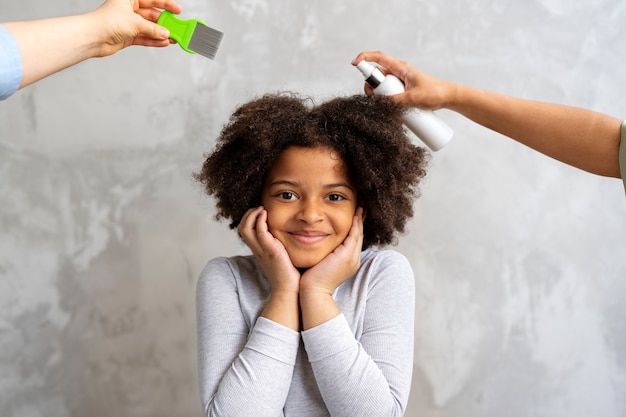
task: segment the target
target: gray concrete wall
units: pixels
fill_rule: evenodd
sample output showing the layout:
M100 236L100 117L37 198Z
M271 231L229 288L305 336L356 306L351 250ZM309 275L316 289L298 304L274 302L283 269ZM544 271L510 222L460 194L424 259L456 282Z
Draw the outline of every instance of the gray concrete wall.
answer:
M86 62L21 91L0 105L0 415L4 417L201 416L196 367L194 284L201 269L211 257L247 252L231 230L213 220L213 204L190 179L233 107L267 91L292 90L320 99L362 92L362 77L349 63L360 50L379 49L406 60L437 76L522 97L573 104L626 118L626 3L620 0L432 1L415 0L311 2L255 0L203 1L182 1L186 17L198 17L226 33L216 61L183 53L177 46L161 50L133 48L106 59ZM408 416L433 417L479 416L618 417L626 414L626 200L619 180L597 177L548 159L448 111L440 114L457 132L449 147L436 154L408 232L396 247L411 260L418 283L414 380ZM82 12L97 7L99 1L1 1L0 22Z

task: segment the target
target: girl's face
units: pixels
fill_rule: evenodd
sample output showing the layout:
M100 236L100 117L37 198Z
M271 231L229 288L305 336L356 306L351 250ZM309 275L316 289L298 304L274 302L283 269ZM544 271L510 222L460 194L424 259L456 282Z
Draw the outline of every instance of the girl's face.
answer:
M301 147L289 147L282 152L268 173L263 189L262 203L268 214L267 222L270 233L283 244L294 266L300 268L308 268L317 264L340 245L348 235L357 206L356 190L348 177L347 167L336 151L326 147L305 148Z

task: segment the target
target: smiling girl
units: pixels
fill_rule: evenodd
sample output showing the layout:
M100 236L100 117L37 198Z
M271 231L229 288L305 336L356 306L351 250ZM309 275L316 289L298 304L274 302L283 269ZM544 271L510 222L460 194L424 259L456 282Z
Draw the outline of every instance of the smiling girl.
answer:
M209 261L198 282L197 295L200 381L203 406L207 416L402 416L405 410L410 388L413 358L414 276L407 259L396 251L374 248L394 243L397 233L403 233L406 222L413 214L413 201L418 195L418 182L424 177L427 151L412 144L399 121L404 108L381 96L356 96L336 99L317 105L293 95L268 95L239 107L221 133L215 150L209 154L196 179L217 199L218 219L228 219L252 252L252 256L221 257Z

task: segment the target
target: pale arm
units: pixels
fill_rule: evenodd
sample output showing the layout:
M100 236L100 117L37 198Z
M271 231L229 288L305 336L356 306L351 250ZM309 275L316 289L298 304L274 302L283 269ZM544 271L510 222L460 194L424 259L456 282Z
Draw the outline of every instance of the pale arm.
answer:
M170 44L168 31L154 23L158 18L160 11L154 8L166 8L178 14L181 10L180 6L172 0L107 0L102 6L91 12L79 15L20 22L8 22L2 24L16 40L22 59L23 75L20 89L45 77L90 58L108 56L129 45L166 46Z

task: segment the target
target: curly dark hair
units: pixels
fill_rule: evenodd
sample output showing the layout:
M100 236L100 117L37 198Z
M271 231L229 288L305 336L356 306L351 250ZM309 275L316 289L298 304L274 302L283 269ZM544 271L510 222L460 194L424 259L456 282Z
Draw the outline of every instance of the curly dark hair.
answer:
M406 221L413 216L413 200L419 196L418 184L426 174L425 168L430 155L425 148L414 145L401 124L400 118L405 108L386 97L361 95L335 98L316 106L311 98L302 98L292 93L267 94L237 108L217 139L216 148L207 155L201 171L194 173L194 178L204 185L205 191L217 199L217 220L230 219L230 229L236 228L247 210L260 205L265 176L281 152L288 147L328 147L338 152L346 163L351 181L356 184L358 204L366 210L363 248L396 243L395 232L404 233Z

